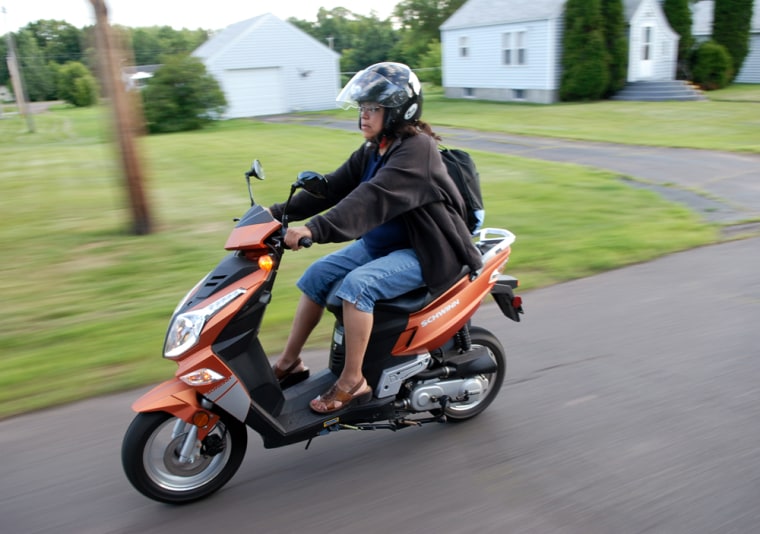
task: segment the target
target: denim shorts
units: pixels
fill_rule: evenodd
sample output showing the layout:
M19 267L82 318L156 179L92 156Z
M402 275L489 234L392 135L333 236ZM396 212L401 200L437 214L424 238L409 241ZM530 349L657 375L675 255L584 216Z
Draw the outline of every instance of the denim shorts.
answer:
M356 305L360 311L372 313L377 300L390 299L425 285L418 259L413 249L400 249L378 258L373 258L368 252L362 240L360 239L345 247L319 259L309 266L296 285L305 295L324 308L331 292L338 298Z

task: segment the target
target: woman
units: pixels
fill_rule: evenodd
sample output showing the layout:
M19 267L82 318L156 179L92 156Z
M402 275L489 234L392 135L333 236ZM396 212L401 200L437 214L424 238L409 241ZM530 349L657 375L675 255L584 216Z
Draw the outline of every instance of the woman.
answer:
M336 288L335 294L342 302L346 351L345 365L340 377L328 391L311 401L310 406L315 412L328 413L371 399L372 391L362 373L364 355L373 325L373 306L378 299L390 299L425 285L434 293L441 292L455 281L465 265L473 271L481 267L481 260L464 222L464 203L441 159L437 146L438 138L427 123L421 121L422 95L419 80L409 67L398 63L386 62L373 65L355 75L336 98L345 107L359 107L359 127L366 141L339 169L328 175L329 191L327 199L318 199L301 192L293 198L288 212L290 220L311 219L303 226L290 226L284 240L291 249L298 250L300 238L307 237L318 243L356 241L344 248L318 260L308 268L297 284L302 293L291 332L283 352L273 369L282 386L287 387L308 377L308 372L300 358L300 353L308 337L320 320L330 291ZM282 219L283 204L275 204L270 209L275 218Z

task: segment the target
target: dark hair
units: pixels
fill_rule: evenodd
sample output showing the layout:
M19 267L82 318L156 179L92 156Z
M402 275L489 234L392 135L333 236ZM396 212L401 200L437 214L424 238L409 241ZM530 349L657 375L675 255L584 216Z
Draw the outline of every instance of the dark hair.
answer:
M432 127L426 122L419 119L413 122L408 122L400 125L395 131L396 137L403 139L422 133L429 135L431 137L437 141L441 141L441 137L438 134L434 132Z
M400 139L404 139L410 137L420 134L426 134L433 138L439 142L442 140L440 136L433 131L431 125L419 119L413 122L400 123L397 128L393 132L393 136ZM378 146L380 139L374 139L369 141L372 145Z

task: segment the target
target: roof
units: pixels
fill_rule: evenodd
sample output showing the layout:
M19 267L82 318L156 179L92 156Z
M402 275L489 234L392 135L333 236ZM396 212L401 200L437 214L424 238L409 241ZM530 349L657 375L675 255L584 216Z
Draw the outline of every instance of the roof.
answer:
M194 56L205 59L212 57L223 50L228 46L253 27L258 26L261 22L268 14L265 14L230 25L213 35L193 52Z
M447 20L441 25L440 29L445 30L510 23L552 19L560 17L563 12L566 0L469 0ZM623 0L626 20L631 18L640 4L644 0Z
M562 13L565 0L532 0L528 3L524 0L469 0L441 25L440 29L445 30L478 26L549 19L558 18Z
M313 40L315 45L323 48L339 56L339 54L290 23L282 20L270 13L261 15L232 24L211 36L208 40L199 46L193 53L194 56L207 60L219 54L236 42L242 37L248 33L253 31L269 22L277 23L290 28L301 33L309 39Z

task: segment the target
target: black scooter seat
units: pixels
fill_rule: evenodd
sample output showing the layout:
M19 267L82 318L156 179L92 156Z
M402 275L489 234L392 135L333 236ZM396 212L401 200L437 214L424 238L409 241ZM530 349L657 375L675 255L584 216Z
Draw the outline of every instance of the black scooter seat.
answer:
M403 314L409 315L422 309L443 293L443 290L435 294L430 292L427 286L415 289L392 299L386 300L378 300L375 304L375 311ZM334 296L334 290L328 295L326 308L337 317L342 317L342 301L338 298ZM456 280L457 281L470 273L469 267L464 266Z

